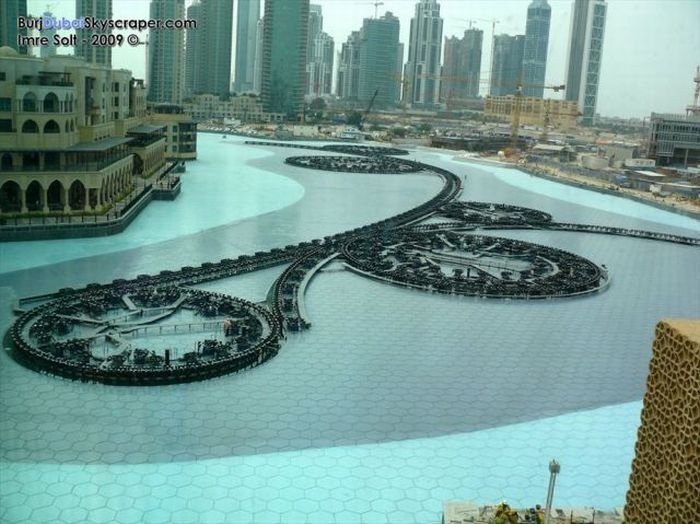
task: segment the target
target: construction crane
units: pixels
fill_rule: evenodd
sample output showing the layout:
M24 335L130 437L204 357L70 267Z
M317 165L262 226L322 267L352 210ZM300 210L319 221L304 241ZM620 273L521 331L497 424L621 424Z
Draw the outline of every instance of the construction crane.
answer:
M360 131L363 131L365 121L368 116L370 112L374 102L380 90L376 89L369 103L367 108L361 118L357 126Z
M515 95L513 101L511 132L511 145L513 149L517 149L518 145L520 121L520 113L521 111L523 94L522 93L523 87L527 87L547 89L551 89L555 92L563 91L565 88L565 84L557 85L535 85L529 84L523 85L521 80L519 80L516 89ZM545 119L549 119L547 115Z
M374 5L375 9L374 18L377 19L378 17L378 7L384 5L384 2L380 1L376 1L374 2L365 2L365 4L370 5Z
M688 116L700 116L700 108L699 104L700 94L700 66L698 66L696 70L696 74L693 80L696 84L694 92L694 97L693 104L686 107L686 112Z

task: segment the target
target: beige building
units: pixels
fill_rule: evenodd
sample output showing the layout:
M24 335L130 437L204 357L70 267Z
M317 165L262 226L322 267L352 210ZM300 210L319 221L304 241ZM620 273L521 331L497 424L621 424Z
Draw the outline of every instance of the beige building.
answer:
M116 201L130 193L137 185L136 177L148 178L165 170L165 139L161 127L143 126L145 111L145 93L142 83L132 79L128 70L113 70L106 66L87 63L82 59L71 56L55 56L43 59L18 55L12 48L2 47L0 55L0 215L31 214L99 214L111 208Z
M546 99L534 97L521 97L520 106L520 124L541 127L552 127L556 129L569 130L576 127L576 121L579 113L577 101ZM484 112L485 116L491 116L507 121L511 121L515 98L512 94L507 96L487 96L485 100Z
M237 120L243 123L256 123L283 122L286 117L282 114L264 113L261 98L255 95L245 95L233 96L226 100L221 100L217 95L207 94L194 95L194 96L183 104L184 112L190 115L197 123L209 120Z
M165 155L167 160L180 161L195 160L197 156L196 150L197 142L197 125L193 118L190 114L186 114L181 106L170 104L158 104L151 107L151 111L148 118L151 123L164 126L164 131L166 139L166 150Z

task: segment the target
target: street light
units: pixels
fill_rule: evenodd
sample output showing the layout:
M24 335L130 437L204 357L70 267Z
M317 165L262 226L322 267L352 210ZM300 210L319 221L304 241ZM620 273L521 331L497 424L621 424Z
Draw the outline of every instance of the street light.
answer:
M560 471L561 468L559 463L553 459L549 464L550 477L548 490L547 495L545 513L545 517L544 524L549 524L554 488L555 486L556 476Z

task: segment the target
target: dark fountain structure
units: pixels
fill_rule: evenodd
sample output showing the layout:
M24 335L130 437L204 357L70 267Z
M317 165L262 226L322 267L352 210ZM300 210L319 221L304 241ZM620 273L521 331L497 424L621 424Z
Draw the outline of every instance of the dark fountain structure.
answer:
M376 223L296 245L151 275L141 275L131 280L119 279L107 284L92 283L81 289L64 288L53 294L20 300L18 317L6 336L14 358L31 369L76 380L117 385L159 385L202 380L258 366L278 354L288 333L311 327L304 308L304 292L317 271L332 261L341 262L351 271L387 283L426 291L483 298L528 300L573 297L603 291L610 281L607 269L577 255L552 247L494 236L492 230L545 229L637 236L655 240L699 245L699 239L650 232L581 224L558 223L541 211L503 204L460 201L462 178L444 169L400 157L408 152L397 149L348 145L317 147L265 142L247 142L253 145L289 147L321 151L324 155L290 156L285 162L293 166L324 171L318 176L333 176L332 172L368 173L397 176L409 172L441 177L444 187L437 195L415 208ZM239 298L194 289L194 285L284 264L290 264L269 290L265 304L255 304Z

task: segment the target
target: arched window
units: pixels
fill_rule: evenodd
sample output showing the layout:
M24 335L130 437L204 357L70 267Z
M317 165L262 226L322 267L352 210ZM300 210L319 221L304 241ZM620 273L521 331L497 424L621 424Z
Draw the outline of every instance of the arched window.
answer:
M38 211L42 210L43 203L42 202L42 188L39 182L35 180L27 188L25 194L25 198L26 206L29 211Z
M60 133L60 128L56 121L52 120L49 120L45 125L43 130L44 134L55 134Z
M49 187L47 191L47 204L50 210L56 210L63 211L63 187L61 183L56 179Z
M69 205L72 210L80 210L84 208L86 203L86 192L85 187L81 181L77 180L70 185L69 191Z
M25 112L36 112L38 109L37 97L33 92L29 92L24 95L22 103L22 110Z
M43 112L59 112L59 102L58 98L55 93L51 92L46 95L43 102Z
M22 133L38 133L39 131L38 125L37 125L35 121L31 120L28 120L23 123L22 128Z
M0 163L0 171L11 171L13 167L13 161L12 157L10 153L4 153L1 158Z
M0 209L5 212L17 212L21 211L20 187L15 181L8 181L0 186Z

